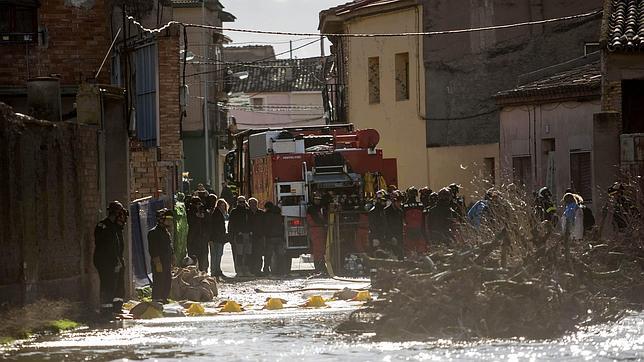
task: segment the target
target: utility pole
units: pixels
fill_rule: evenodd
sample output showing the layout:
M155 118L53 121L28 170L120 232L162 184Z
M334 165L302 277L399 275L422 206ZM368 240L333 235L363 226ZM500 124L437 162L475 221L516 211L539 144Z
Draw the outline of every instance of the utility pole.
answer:
M203 115L204 123L204 147L206 183L212 186L211 182L210 159L209 125L209 117L208 94L208 72L204 70L203 79L203 100L204 104L203 107L204 117ZM208 38L207 34L208 30L204 27L203 37L204 51L202 55L206 60L208 56ZM202 24L206 24L205 5L205 0L202 0Z
M320 36L320 53L323 58L325 55L325 51L324 36Z
M294 58L293 57L293 44L292 39L290 42L289 40L290 51L289 49L290 59Z

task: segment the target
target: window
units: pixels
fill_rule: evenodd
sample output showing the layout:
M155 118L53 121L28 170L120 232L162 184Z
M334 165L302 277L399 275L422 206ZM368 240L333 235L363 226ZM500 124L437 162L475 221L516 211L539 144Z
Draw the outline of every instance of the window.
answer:
M513 183L523 186L529 190L532 190L532 175L531 168L532 168L530 156L521 156L517 157L513 157Z
M380 102L380 76L379 61L379 57L368 57L368 82L369 104L376 104Z
M395 55L395 75L396 97L396 101L409 100L409 57L408 53L400 53Z
M570 154L570 181L572 190L576 193L582 196L583 199L587 202L592 202L591 163L591 157L590 152L574 152Z
M143 142L145 147L154 147L158 145L157 140L158 125L157 108L157 48L155 44L150 44L137 49L135 55L135 81L136 97L135 101L136 109L136 131L138 139Z
M37 3L34 1L25 1L20 5L0 3L0 41L5 42L33 42L37 40Z
M255 97L250 99L251 104L251 108L254 110L259 109L260 111L263 107L263 103L264 99Z

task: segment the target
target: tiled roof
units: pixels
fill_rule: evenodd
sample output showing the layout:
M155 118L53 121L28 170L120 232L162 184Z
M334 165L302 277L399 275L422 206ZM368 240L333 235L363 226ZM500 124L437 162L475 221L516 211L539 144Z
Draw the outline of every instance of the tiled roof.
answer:
M520 99L538 97L542 97L548 99L573 95L598 95L601 87L601 72L599 59L587 64L565 71L531 82L521 85L513 89L499 92L495 96L498 102L505 103L514 99Z
M321 20L325 17L331 15L340 16L345 15L352 12L360 9L383 5L388 4L397 3L403 0L355 0L324 10L322 10L319 15Z
M609 51L644 51L644 0L606 0L610 2L610 6L608 22L607 46Z
M243 80L237 79L233 80L232 93L258 93L281 92L306 91L321 91L324 87L324 81L332 65L333 59L330 55L326 57L319 57L299 59L281 59L277 60L253 63L252 65L235 67L234 71L248 71L249 76Z

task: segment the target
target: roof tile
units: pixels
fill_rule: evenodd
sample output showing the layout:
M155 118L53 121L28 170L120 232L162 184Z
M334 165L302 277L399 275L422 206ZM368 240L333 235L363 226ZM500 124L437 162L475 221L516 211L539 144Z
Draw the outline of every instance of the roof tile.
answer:
M621 51L644 51L644 0L609 0L611 3L608 27L608 50L612 52Z
M599 59L590 63L531 82L519 86L513 89L499 92L495 97L499 99L534 97L557 94L563 95L576 92L599 91L601 84L601 72Z
M258 93L281 92L304 91L320 91L324 88L326 76L331 68L333 63L333 59L330 55L326 57L318 57L298 59L281 59L269 61L257 62L246 66L242 65L235 67L235 71L239 71L243 70L248 71L249 75L246 79L233 81L232 93Z

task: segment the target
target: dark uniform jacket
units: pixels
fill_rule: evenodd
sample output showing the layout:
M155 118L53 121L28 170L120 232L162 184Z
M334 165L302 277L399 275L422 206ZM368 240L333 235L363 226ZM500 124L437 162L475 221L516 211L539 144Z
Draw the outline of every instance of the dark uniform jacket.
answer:
M274 208L267 209L264 215L265 227L265 236L269 238L283 238L285 234L284 229L284 218L281 214L281 210L277 207L272 207Z
M204 210L200 210L191 205L187 210L188 232L187 240L189 250L196 251L202 250L207 247L208 235L206 221L206 215ZM204 217L199 217L197 214L204 211Z
M384 209L386 220L387 229L386 239L389 240L396 238L398 243L402 243L404 223L404 211L395 207L392 204Z
M264 219L265 214L264 210L258 209L253 212L250 208L248 211L248 226L249 230L253 235L255 237L260 237L264 235L265 220Z
M100 270L113 270L118 264L123 265L123 255L124 245L122 227L117 224L112 222L109 218L106 218L97 224L94 234L95 236L95 247L93 259L95 267Z
M248 233L250 232L248 220L249 209L243 206L238 206L231 211L229 217L229 223L228 227L230 234L235 235L239 233Z
M216 243L225 243L226 239L226 232L225 217L223 212L218 208L214 208L210 214L208 220L210 231L210 240Z
M455 221L459 217L457 212L452 209L450 203L442 201L428 211L428 224L430 241L434 242L445 243L449 242L452 238L452 229Z
M162 264L167 267L171 264L171 259L173 252L171 238L169 233L164 227L157 225L151 229L148 233L149 253L152 258L156 257L160 258Z
M385 213L385 208L380 205L376 205L371 208L368 215L369 225L369 240L372 241L376 239L382 242L384 242L387 235L387 227Z

